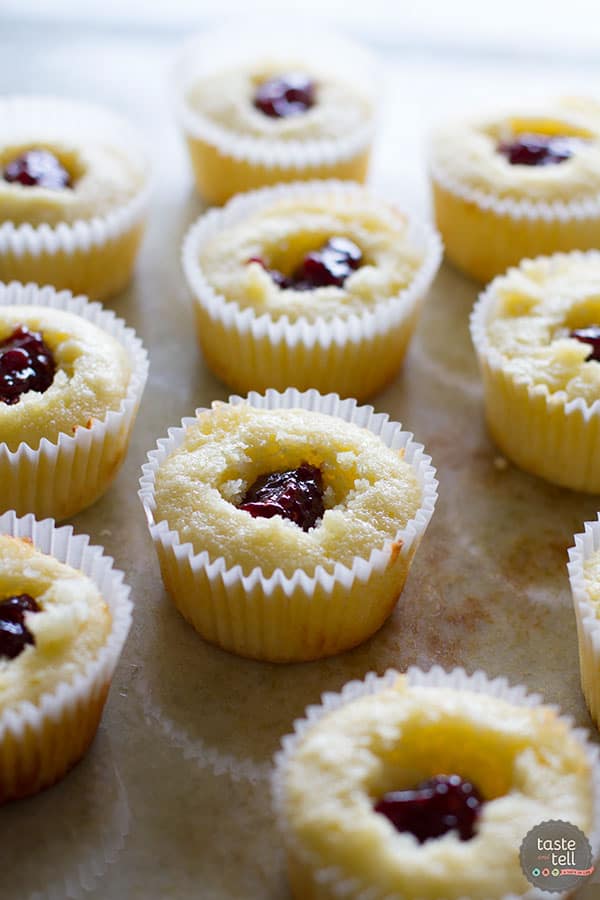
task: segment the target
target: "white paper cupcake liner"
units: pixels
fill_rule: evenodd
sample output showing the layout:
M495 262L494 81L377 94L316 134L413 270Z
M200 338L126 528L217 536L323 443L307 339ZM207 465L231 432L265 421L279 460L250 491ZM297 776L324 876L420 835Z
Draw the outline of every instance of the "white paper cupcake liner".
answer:
M226 649L254 658L275 661L307 660L337 653L366 639L382 624L381 601L376 589L390 591L387 579L395 572L394 563L408 567L432 516L437 498L437 482L430 458L398 422L390 422L387 414L376 414L371 406L358 406L354 399L341 400L335 393L323 396L314 389L301 393L294 388L281 393L270 390L263 396L252 391L246 399L235 396L229 398L231 404L246 403L257 409L281 409L298 408L320 412L367 429L394 450L404 449L404 459L414 470L422 489L421 505L415 516L381 548L373 549L368 558L356 557L350 567L337 563L332 573L319 566L310 574L300 569L288 576L278 569L267 578L258 567L245 576L239 564L229 569L223 558L211 559L206 551L194 553L191 543L181 544L177 533L169 529L166 521L156 521L155 478L161 463L182 443L187 428L195 422L195 418L184 419L180 428L169 429L168 438L157 441L157 449L148 453L148 462L143 466L139 495L145 510L151 535L160 560L163 575L176 606L206 639ZM367 632L347 643L347 629L353 626L349 612L358 601ZM389 602L400 594L403 582L387 600L387 616L391 611Z
M202 270L199 258L202 247L213 237L280 199L330 196L333 204L358 197L364 202L369 202L369 196L361 186L351 182L330 180L297 183L262 189L234 198L223 209L208 212L193 225L185 238L182 254L183 269L193 298L201 339L204 317L225 337L221 349L211 341L211 355L221 353L224 368L235 358L237 370L249 373L250 385L234 384L235 378L223 376L233 388L265 390L271 386L283 391L290 383L301 389L315 387L323 392L332 390L361 399L375 392L393 376L401 364L405 350L416 324L421 305L439 268L442 256L442 244L436 231L428 224L410 218L406 241L421 254L422 262L407 288L359 314L318 319L314 323L302 318L291 323L286 315L276 319L267 313L257 314L252 307L243 308L216 292ZM354 373L360 367L359 381ZM391 371L386 358L391 357ZM351 390L343 390L347 382Z
M492 213L497 216L532 222L560 222L567 223L575 220L600 219L600 195L593 195L585 200L563 201L539 201L506 197L499 197L491 192L471 187L453 176L448 168L431 158L429 165L430 176L442 189L451 193L468 203L477 206L480 210Z
M114 337L126 349L131 365L131 375L126 394L117 409L108 411L104 420L94 419L90 428L84 427L77 428L75 434L61 433L55 443L43 438L36 449L23 442L14 452L0 441L0 511L13 509L20 515L31 512L40 518L50 516L58 520L71 516L92 503L108 488L126 453L131 432L148 375L148 355L136 333L112 312L80 296L75 297L68 291L58 292L52 288L13 283L8 285L0 284L0 306L39 305L74 313L93 323Z
M584 564L600 547L600 512L597 521L585 523L583 533L575 535L575 545L569 549L568 571L577 626L580 666L580 674L582 690L590 713L597 727L600 727L600 621L597 617L597 604L591 601L585 584L584 571Z
M315 898L334 896L348 900L384 900L373 886L349 877L347 873L336 867L325 867L320 859L302 843L290 827L286 816L285 785L286 771L306 733L325 715L364 696L375 694L392 685L402 673L389 669L382 677L370 671L362 681L355 680L347 683L340 693L329 692L322 695L321 704L307 707L306 717L295 722L293 733L283 738L281 750L275 755L272 782L273 803L277 822L287 850L314 873L313 879L317 892L320 888L324 893L313 893ZM438 665L425 672L416 667L410 667L405 674L409 686L443 687L489 695L515 705L534 707L544 702L539 694L529 694L523 685L511 686L505 678L490 679L481 669L469 676L461 667L448 672ZM584 747L593 773L594 821L592 833L588 835L591 845L593 862L597 861L600 854L600 749L590 743L586 729L576 728L571 732ZM532 889L525 894L509 894L489 900L543 900L549 896L548 892ZM573 725L571 717L562 716L561 720L571 729ZM571 892L552 893L557 899L569 897ZM385 900L403 900L395 896L386 896ZM558 707L549 706L554 712L559 713Z
M486 413L491 432L503 453L520 467L552 482L576 490L600 494L600 465L597 458L600 445L600 399L589 405L581 398L568 399L564 391L551 393L547 386L505 370L503 356L487 339L487 323L492 314L498 283L514 274L516 269L509 269L506 275L492 281L481 295L472 312L470 321L471 335L483 376ZM520 268L534 262L537 268L544 263L549 269L557 259L594 260L600 268L600 251L575 252L521 261Z
M15 280L48 283L102 299L121 290L129 279L145 221L150 194L149 169L142 146L141 138L125 119L101 107L49 96L10 96L0 100L0 143L30 141L33 133L41 140L64 142L70 138L102 140L130 154L138 161L144 182L133 197L105 214L68 224L64 222L54 226L43 224L35 226L7 221L0 222L0 278L5 281ZM123 250L123 241L130 241L129 249Z
M111 631L104 645L93 660L69 682L63 682L54 690L43 695L35 705L27 701L0 713L0 752L2 756L0 771L0 794L9 798L25 789L28 794L52 783L83 755L101 709L130 627L132 615L132 604L129 598L130 588L123 582L124 574L113 568L113 559L104 555L102 547L90 545L88 535L74 535L71 526L56 527L52 519L37 521L32 514L19 518L11 511L0 516L0 533L31 540L37 549L82 572L94 582L110 610L112 619Z
M272 62L279 60L289 65L289 59L300 58L320 71L338 77L355 86L359 94L368 96L375 112L375 86L376 72L374 60L361 44L330 34L324 39L302 27L276 31L263 22L258 28L247 22L243 27L219 28L192 38L182 47L174 66L172 76L172 92L178 119L185 133L212 146L222 156L268 169L276 167L298 171L332 165L351 158L365 151L372 141L375 127L375 114L354 131L337 139L275 140L261 137L239 135L213 121L198 110L190 108L185 96L190 87L199 79L232 66L241 66L265 58Z

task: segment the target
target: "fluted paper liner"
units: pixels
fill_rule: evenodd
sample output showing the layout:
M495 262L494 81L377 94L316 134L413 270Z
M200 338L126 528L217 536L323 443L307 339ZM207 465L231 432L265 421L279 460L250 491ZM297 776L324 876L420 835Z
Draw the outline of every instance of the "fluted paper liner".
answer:
M600 398L589 406L581 397L568 400L564 391L551 393L546 385L537 383L523 376L518 376L506 370L502 354L490 344L487 335L487 323L492 314L498 280L494 280L481 295L471 314L471 334L483 377L485 410L488 426L493 438L503 453L518 466L553 483L576 490L600 494ZM600 252L589 251L584 254L576 252L568 255L574 259L594 258L600 263ZM546 262L550 266L558 254L544 260L538 259L535 263Z
M597 727L600 727L600 621L598 617L598 603L592 602L586 587L584 575L584 564L600 547L600 512L597 521L584 523L584 533L575 535L575 545L569 549L568 571L577 626L581 686L589 712Z
M451 168L432 158L429 164L437 226L442 234L448 259L468 274L482 282L488 281L526 258L598 247L600 240L600 196L592 194L588 199L568 202L555 200L541 201L498 197L492 193L466 185L453 176Z
M132 429L149 371L147 353L135 332L113 313L81 296L75 297L68 291L56 292L53 288L14 284L0 285L0 306L21 305L39 305L74 313L93 323L114 337L126 350L130 361L131 373L127 390L117 409L108 411L104 419L94 419L89 427L83 421L73 434L61 433L55 443L43 437L37 449L23 443L13 452L0 441L0 511L14 509L20 516L30 511L40 518L50 516L58 520L72 516L92 503L109 487L126 454Z
M461 667L448 671L434 665L428 672L412 666L404 673L389 669L382 677L370 671L362 681L355 680L347 683L339 693L328 692L322 695L320 705L308 706L305 718L295 721L293 733L283 738L281 750L275 755L272 788L274 810L290 863L290 872L297 870L311 890L311 900L335 900L340 897L349 900L384 900L374 885L359 882L337 867L323 866L323 860L301 843L300 837L291 829L286 812L285 789L286 770L304 736L325 715L364 696L375 694L393 685L399 676L404 674L410 686L449 688L488 695L519 706L536 707L544 701L538 694L529 694L523 685L511 686L504 677L491 679L481 669L469 675ZM592 772L594 801L594 820L592 833L588 836L592 849L593 860L597 862L600 852L600 752L597 746L590 743L585 729L577 728L571 732L584 746ZM509 894L489 900L543 900L549 896L548 892L532 889L524 894ZM558 900L570 896L571 891L551 894ZM385 900L404 900L401 895L385 896ZM561 720L571 729L572 719L562 716ZM558 714L558 708L548 707Z
M0 516L0 533L31 540L37 549L82 572L94 582L111 611L112 627L105 644L88 664L69 681L62 682L54 691L44 694L36 704L25 702L0 712L0 802L34 793L58 780L83 756L95 734L110 685L111 680L130 627L132 611L128 586L123 583L123 573L113 568L113 559L104 555L101 547L90 545L88 535L74 535L71 526L56 527L52 519L37 521L32 514L19 518L11 511Z
M100 107L53 97L14 96L0 99L0 135L3 129L2 123L9 123L10 141L16 140L21 130L25 139L37 134L45 140L67 141L72 134L81 138L100 139L129 153L138 160L143 177L141 186L132 197L105 214L68 224L48 225L14 224L10 221L0 222L0 281L15 281L49 284L97 299L105 299L121 291L130 280L144 229L150 192L148 167L143 154L139 137L126 120Z
M375 129L376 103L376 69L373 57L358 43L329 34L324 39L302 28L272 30L262 23L258 29L248 22L241 28L219 28L189 39L179 53L172 72L172 92L177 118L185 136L198 191L209 203L221 204L235 194L284 181L333 177L362 181L366 179L371 145ZM239 134L219 124L187 102L186 94L196 81L224 69L266 60L270 63L280 60L284 67L291 60L299 60L356 87L357 93L369 100L372 111L356 129L337 138L313 138L285 140Z
M336 654L365 640L381 626L392 610L402 590L410 564L433 513L437 494L435 472L421 445L385 414L376 414L371 406L357 406L355 399L342 400L335 394L323 396L313 389L303 393L291 388L282 394L270 389L264 396L253 392L245 399L231 396L230 403L270 409L300 408L324 413L365 428L379 436L388 447L404 451L404 457L416 474L422 489L421 505L415 516L381 548L373 550L368 558L356 557L350 567L337 563L332 573L319 566L311 574L299 569L288 577L279 569L266 578L258 567L246 576L239 565L228 569L223 558L211 559L205 551L195 554L190 543L180 544L178 535L163 521L155 521L155 476L162 462L184 440L185 430L197 420L193 418L183 419L181 427L168 430L169 437L158 441L158 449L150 452L140 482L140 495L159 560L165 586L177 608L205 639L239 655L274 662L310 660Z
M214 236L280 199L330 196L335 203L358 196L364 200L370 196L359 185L337 181L316 181L263 189L234 199L222 210L214 210L201 217L189 231L184 241L182 257L184 271L192 296L199 342L209 366L226 384L238 391L277 389L284 390L291 384L301 390L313 387L324 393L330 391L363 400L385 386L400 368L419 315L422 303L440 265L443 250L439 237L429 225L410 217L406 241L421 254L422 261L408 286L401 292L367 308L360 314L318 319L314 323L302 318L290 323L286 315L275 319L268 313L257 314L252 307L241 308L236 302L227 300L213 289L201 267L199 257L202 246ZM375 195L369 202L377 203Z

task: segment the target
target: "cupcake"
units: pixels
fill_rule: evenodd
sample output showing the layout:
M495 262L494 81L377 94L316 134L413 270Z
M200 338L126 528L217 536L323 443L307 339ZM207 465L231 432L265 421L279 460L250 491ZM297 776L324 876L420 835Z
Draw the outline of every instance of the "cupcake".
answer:
M600 246L600 120L573 108L557 104L550 108L499 115L450 124L433 136L430 151L430 168L436 221L443 238L448 259L467 274L481 281L487 281L524 258L561 251L585 250Z
M437 483L429 459L400 425L351 400L290 389L282 395L274 391L214 404L211 410L200 410L160 442L143 469L140 494L158 555L165 586L177 608L205 639L239 655L276 662L302 661L328 656L357 645L373 634L390 614L402 590L414 554L434 510Z
M301 899L368 898L375 900L493 900L535 896L521 866L519 849L530 829L549 820L566 820L589 836L594 855L598 852L600 799L598 753L571 724L522 688L510 688L504 679L489 680L481 671L469 677L460 669L447 673L436 667L427 674L412 668L403 676L390 670L382 679L369 674L364 682L350 682L340 694L324 694L321 706L310 707L276 758L274 800L286 848L293 896ZM573 875L558 878L558 890L573 887Z
M136 334L114 315L82 297L73 297L70 292L16 284L0 285L0 511L15 509L19 515L27 512L61 519L75 515L108 489L125 456L147 375L148 356Z
M568 571L577 625L580 667L581 686L591 716L596 726L600 727L600 624L599 620L600 602L600 513L598 521L585 523L584 532L575 536L575 544L569 551Z
M329 181L264 189L233 200L222 210L210 211L191 228L184 242L183 267L193 300L199 342L209 367L228 385L238 391L313 387L363 399L377 391L392 379L400 367L420 311L420 307L440 263L441 247L438 236L425 223L418 223L358 185Z
M184 133L198 191L209 204L221 204L235 194L279 182L331 177L365 181L374 127L374 76L372 59L359 45L330 36L318 40L313 31L295 30L284 34L246 28L236 31L230 28L209 33L187 43L174 70L174 94L178 118Z
M521 262L520 266L493 281L479 299L471 317L471 333L483 376L486 417L491 434L503 453L519 467L559 485L592 493L600 493L600 253L591 251L586 253L559 254Z
M11 512L0 516L0 803L33 794L57 781L84 755L96 732L106 697L131 622L131 606L122 573L112 569L112 562L99 547L90 546L87 536L74 536L71 527L55 528L51 519L38 522L30 515L19 519Z
M0 103L0 281L38 282L103 299L121 291L130 280L144 227L148 194L148 168L137 137L126 121L104 110L85 104L47 97L6 97Z

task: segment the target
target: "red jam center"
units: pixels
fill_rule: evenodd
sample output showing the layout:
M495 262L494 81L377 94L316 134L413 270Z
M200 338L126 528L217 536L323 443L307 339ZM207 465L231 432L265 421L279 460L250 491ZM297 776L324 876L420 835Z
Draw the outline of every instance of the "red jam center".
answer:
M33 636L25 624L25 612L40 612L40 606L28 593L10 597L0 602L0 658L5 657L11 659L16 657L25 649L26 645L33 645L35 641Z
M49 151L40 149L32 149L11 161L5 166L3 173L4 180L13 183L18 183L25 186L33 186L56 190L71 187L71 178L69 173L62 165L57 157Z
M569 336L592 347L592 353L588 356L586 361L595 361L600 362L600 326L596 325L592 325L585 328L578 329L571 331Z
M257 262L267 271L275 283L284 290L288 288L301 291L314 289L319 287L332 286L342 287L347 277L359 268L363 262L363 254L359 247L350 239L343 237L332 237L318 250L308 253L295 271L291 276L286 276L278 270L269 268L260 257L253 257L247 262Z
M450 831L458 831L461 840L465 841L474 837L474 829L483 801L480 794L474 786L457 775L440 775L422 783L412 790L386 793L374 806L375 811L387 817L399 832L411 832L420 843L439 837Z
M243 498L239 508L249 512L252 516L269 518L278 515L290 520L305 531L315 526L324 513L322 473L319 468L303 463L300 467L287 471L268 473L259 477L248 490Z
M288 73L264 82L257 87L254 98L254 106L267 116L274 118L286 118L304 113L315 104L315 86L313 81L305 75L298 73Z
M0 401L10 405L17 403L23 393L30 391L45 392L52 383L56 369L52 353L45 343L40 333L30 331L24 326L18 326L10 336L0 343Z
M498 152L505 156L511 165L542 166L558 164L570 158L574 154L578 141L574 139L562 136L550 136L539 134L521 134L512 141L502 142L498 145Z

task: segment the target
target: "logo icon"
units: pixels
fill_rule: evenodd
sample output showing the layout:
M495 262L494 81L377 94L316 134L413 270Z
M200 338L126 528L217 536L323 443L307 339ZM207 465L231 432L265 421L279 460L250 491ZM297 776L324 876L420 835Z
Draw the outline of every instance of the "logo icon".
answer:
M523 872L528 881L536 887L549 892L561 892L578 887L593 874L592 853L588 837L576 826L563 820L550 820L541 823L530 830L523 840L520 849L520 861Z

